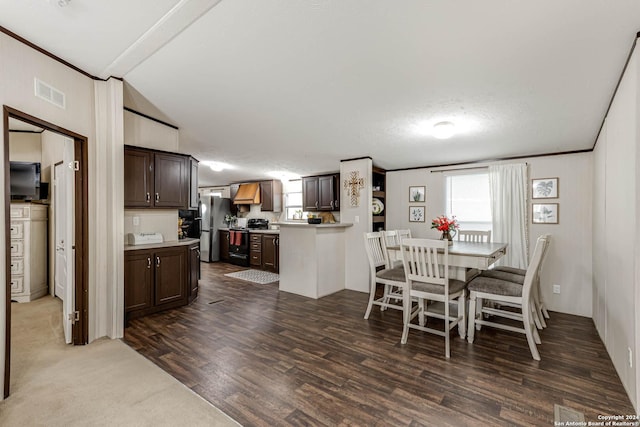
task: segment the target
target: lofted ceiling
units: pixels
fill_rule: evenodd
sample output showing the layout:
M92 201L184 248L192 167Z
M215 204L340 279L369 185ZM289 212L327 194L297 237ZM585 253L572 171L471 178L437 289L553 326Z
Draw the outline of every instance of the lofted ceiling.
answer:
M58 0L0 0L0 25L91 74L102 78L123 77L126 83L125 106L179 126L181 150L203 160L225 162L234 168L218 172L201 167L201 184L212 185L267 177L270 171L286 171L300 175L337 171L341 159L369 156L381 168L392 169L591 149L632 45L640 28L640 1L634 0L453 0L156 0L152 1L100 0L70 0L66 7L58 7ZM445 141L430 135L433 124L443 121L454 122L457 134Z

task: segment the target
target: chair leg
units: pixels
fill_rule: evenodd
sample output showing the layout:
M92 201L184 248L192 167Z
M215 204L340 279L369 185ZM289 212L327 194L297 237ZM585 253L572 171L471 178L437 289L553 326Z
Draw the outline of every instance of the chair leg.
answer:
M377 282L373 281L370 286L370 293L368 305L365 313L364 318L366 320L368 319L372 309L374 298L375 300L376 285L376 283Z
M445 332L445 357L450 359L450 312L449 299L445 298L445 320L444 324Z
M383 298L382 302L386 304L388 304L390 300L389 295L391 292L391 286L387 284L385 285L384 286L384 291L383 289L384 295L383 293ZM381 305L380 309L381 311L385 311L387 307L383 305Z
M462 339L465 339L466 333L466 292L464 289L462 295L458 299L458 328L459 334Z
M483 304L483 299L481 298L477 298L476 307L475 307L477 315L481 317L483 316L482 310ZM475 325L476 330L481 330L481 326L483 326L479 323Z
M474 339L475 326L476 312L476 295L473 291L470 293L469 308L468 320L467 335L467 340L469 343L473 343Z
M538 361L541 360L536 344L534 336L538 334L537 330L534 326L530 316L531 316L531 312L530 308L528 304L523 304L523 320L525 333L529 346L533 359ZM538 338L539 341L539 335Z
M533 291L535 315L534 320L536 320L536 327L537 325L539 330L547 327L542 310L541 297L541 293L540 289L539 278L535 288Z
M423 327L424 327L426 323L425 320L426 319L425 312L425 308L426 302L423 298L419 298L418 300L419 312L419 325Z
M403 331L401 339L401 344L406 344L408 337L409 324L411 317L411 307L412 303L409 289L403 289Z

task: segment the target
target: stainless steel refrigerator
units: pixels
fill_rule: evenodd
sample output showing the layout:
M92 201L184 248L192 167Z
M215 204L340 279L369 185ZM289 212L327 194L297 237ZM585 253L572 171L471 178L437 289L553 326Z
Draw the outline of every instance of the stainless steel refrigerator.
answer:
M219 197L208 195L202 195L200 198L199 209L202 222L202 231L200 241L201 261L210 262L219 261L219 228L225 227L224 219L226 214L230 213L230 199L226 199Z

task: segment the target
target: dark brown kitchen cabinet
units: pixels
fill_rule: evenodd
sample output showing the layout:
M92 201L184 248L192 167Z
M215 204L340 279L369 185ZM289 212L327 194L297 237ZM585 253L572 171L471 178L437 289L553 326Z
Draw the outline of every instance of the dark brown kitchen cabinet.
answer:
M279 180L271 180L269 181L264 181L260 182L261 200L261 211L282 212L282 201L283 193L282 182Z
M198 177L199 161L192 157L189 160L190 167L189 182L189 204L188 208L193 210L198 209L199 198L198 189Z
M183 245L164 248L131 250L125 251L124 261L125 313L125 322L137 317L188 304L190 296L197 296L197 274L194 278L190 273L199 271L199 254L190 250L199 248L199 244L193 244L188 247Z
M279 235L275 234L262 234L261 255L261 263L262 269L277 273L279 272Z
M200 246L199 242L193 244L188 247L189 260L188 287L188 300L190 304L198 295L199 284L200 274Z
M183 155L156 151L133 147L125 147L124 166L124 200L125 208L138 208L143 207L154 208L181 208L185 209L189 206L190 182L190 168L189 157Z
M339 186L340 180L339 174L326 175L306 177L302 177L303 185L303 210L308 211L335 211L339 210L340 196Z
M150 251L127 251L125 255L124 287L125 291L124 299L125 305L125 312L147 309L153 306L153 272L152 267L153 253Z
M314 211L318 210L319 199L318 184L318 179L317 175L312 177L302 177L303 191L303 211Z
M153 207L152 196L154 192L153 157L153 153L147 150L129 148L125 148L124 159L124 203L125 207Z
M154 183L155 187L154 200L154 206L164 208L188 208L189 184L186 156L166 153L155 153L154 158Z
M249 240L249 253L250 265L254 267L261 268L262 266L262 238L261 234L250 233Z
M229 231L223 230L219 230L220 242L220 252L219 256L221 261L229 261L230 259L229 251L230 247L230 236Z

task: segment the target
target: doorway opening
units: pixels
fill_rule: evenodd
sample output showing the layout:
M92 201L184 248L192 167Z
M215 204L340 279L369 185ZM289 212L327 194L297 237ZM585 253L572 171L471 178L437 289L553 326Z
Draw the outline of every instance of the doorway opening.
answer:
M73 298L67 302L70 306L73 314L72 318L62 319L69 322L70 342L75 345L82 345L88 343L88 191L87 138L83 136L10 107L3 105L4 140L5 220L4 234L5 232L6 253L5 263L6 319L4 397L8 397L10 389L11 333L11 303L12 299L11 284L11 204L10 143L10 119L14 119L19 121L65 137L68 141L70 152L68 156L71 160L69 166L73 167L73 186L72 193L67 198L76 200L73 206L74 222L67 223L73 232L73 237L67 249L71 250L67 273L72 274L74 279Z

